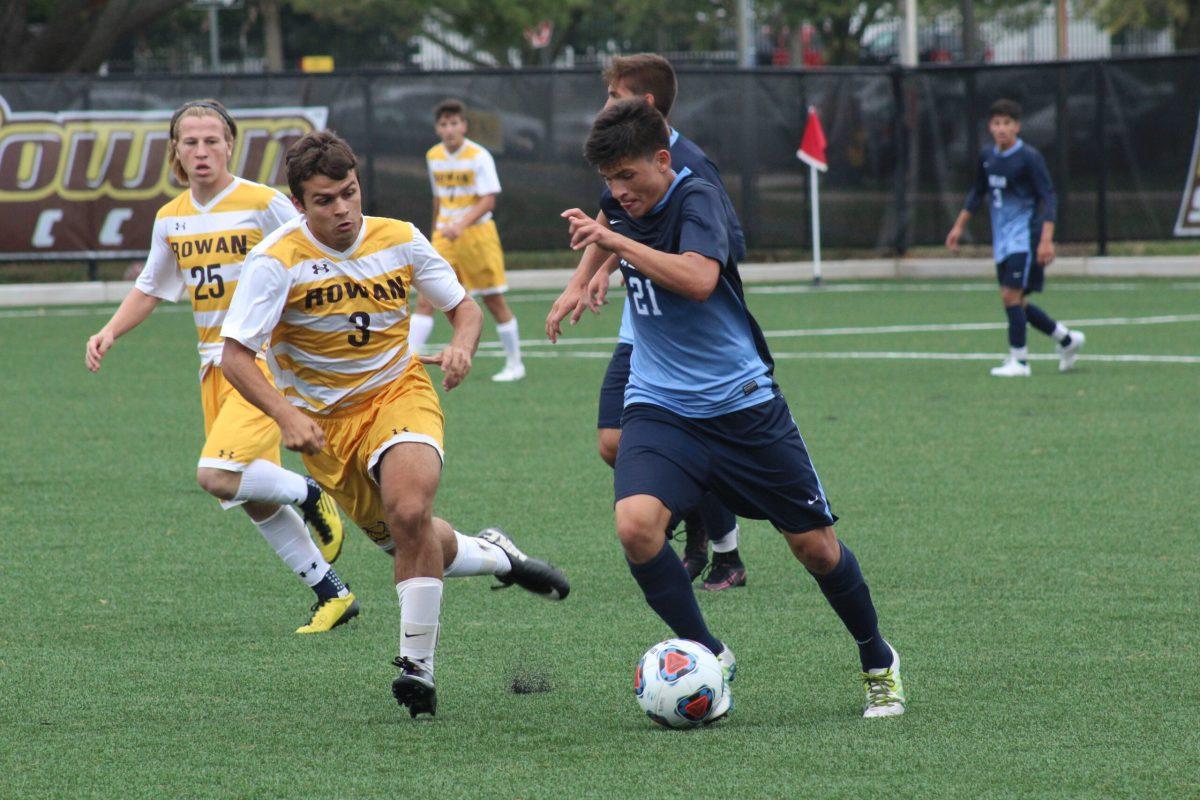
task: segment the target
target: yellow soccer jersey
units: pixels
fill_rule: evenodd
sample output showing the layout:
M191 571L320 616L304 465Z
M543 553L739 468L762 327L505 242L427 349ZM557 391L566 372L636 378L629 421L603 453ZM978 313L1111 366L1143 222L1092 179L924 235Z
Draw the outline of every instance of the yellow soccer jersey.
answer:
M426 157L433 194L439 200L439 210L436 228L440 229L460 218L483 196L501 193L501 189L493 158L486 149L469 139L465 139L463 144L455 153L449 153L441 143L427 151ZM481 224L491 219L492 215L488 211L474 223Z
M267 359L278 387L292 404L323 415L360 401L401 377L410 362L408 296L414 286L443 311L457 306L466 294L451 268L413 224L388 218L364 217L357 240L343 253L318 243L302 217L283 226L257 246L246 260L243 275L220 334L256 351L269 344Z
M175 302L186 286L191 300L198 334L202 376L209 366L220 364L222 345L220 331L249 251L273 231L299 215L292 203L281 193L270 187L235 177L233 182L206 205L199 205L188 190L159 209L153 230L150 254L135 287L145 294Z

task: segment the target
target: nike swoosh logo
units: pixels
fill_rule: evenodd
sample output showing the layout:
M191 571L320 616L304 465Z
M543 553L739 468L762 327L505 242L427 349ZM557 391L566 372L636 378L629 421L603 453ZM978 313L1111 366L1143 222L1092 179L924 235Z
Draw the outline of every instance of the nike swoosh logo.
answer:
M404 633L404 638L411 638L423 635L426 635L421 633L413 634Z

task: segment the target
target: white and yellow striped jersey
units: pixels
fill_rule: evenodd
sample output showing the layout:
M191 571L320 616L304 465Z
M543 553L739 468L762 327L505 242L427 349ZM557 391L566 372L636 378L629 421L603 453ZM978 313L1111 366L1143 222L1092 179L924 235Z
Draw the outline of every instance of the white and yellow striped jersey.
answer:
M426 155L432 190L439 203L439 210L436 228L441 229L461 217L483 196L501 193L501 189L493 158L486 149L469 139L465 139L461 147L453 153L448 152L443 144L439 144L431 148ZM478 219L475 224L485 223L493 217L489 211Z
M235 177L231 184L205 205L198 204L188 190L161 207L156 216L149 257L135 285L142 293L173 302L178 300L185 287L190 295L198 334L201 376L211 366L220 364L222 345L220 331L249 252L269 234L299 214L291 202L281 193L270 187Z
M257 246L246 260L243 277L232 301L220 335L236 340L254 351L268 345L266 357L277 386L292 404L322 415L359 402L399 378L410 362L408 298L413 287L442 310L454 309L467 295L451 268L415 226L405 221L365 216L357 240L343 253L318 242L302 217L283 226Z

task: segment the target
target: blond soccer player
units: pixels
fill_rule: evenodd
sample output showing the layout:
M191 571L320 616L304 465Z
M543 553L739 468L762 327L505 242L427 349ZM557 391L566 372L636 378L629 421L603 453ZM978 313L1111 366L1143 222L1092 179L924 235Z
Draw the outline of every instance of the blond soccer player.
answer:
M162 300L177 301L185 288L193 307L199 339L200 385L206 438L196 472L199 484L227 508L240 505L281 559L318 596L310 620L297 633L324 632L358 614L358 603L330 566L342 549L343 531L335 504L314 482L280 467L280 432L274 421L240 397L222 374L220 330L249 249L297 214L286 198L275 189L236 177L228 169L237 131L236 123L219 101L207 99L188 102L175 111L170 123L168 159L174 175L189 188L159 210L154 224L149 258L137 282L108 323L87 342L86 365L94 373L117 339L144 321ZM305 527L305 519L320 543L318 548Z
M505 367L491 378L494 382L510 382L522 379L526 373L521 357L518 322L503 296L507 291L503 253L493 215L496 199L501 189L493 158L485 148L466 137L468 126L465 106L458 100L446 99L434 109L435 130L441 141L427 152L426 157L433 195L433 247L449 262L461 282L473 296L481 298L496 322L496 330L506 357ZM414 352L420 352L433 329L433 305L422 296L412 317L410 339Z
M551 565L524 555L500 529L490 528L477 537L463 535L431 514L443 460L443 417L438 396L422 363L441 366L444 390L451 390L468 375L481 330L482 314L446 262L414 225L400 220L363 216L356 158L347 143L329 131L307 135L289 148L286 158L289 187L303 216L281 227L252 251L221 332L227 376L240 393L278 422L285 447L300 452L309 471L376 543L394 556L394 576L400 608L399 675L393 682L393 696L414 715L435 713L434 656L438 639L444 576L496 575L503 585L516 585L551 599L564 599L570 590L565 576ZM414 288L445 314L454 330L449 344L437 355L416 359L409 348L409 297ZM265 346L275 385L256 366L253 355Z

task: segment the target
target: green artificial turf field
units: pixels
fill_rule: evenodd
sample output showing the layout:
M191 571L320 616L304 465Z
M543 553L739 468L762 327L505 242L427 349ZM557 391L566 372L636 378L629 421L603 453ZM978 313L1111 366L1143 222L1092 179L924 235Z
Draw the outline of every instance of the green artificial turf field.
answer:
M777 375L876 599L884 632L900 650L911 706L903 718L863 721L854 646L814 585L765 522L742 523L749 587L699 598L712 627L739 655L734 712L717 727L689 732L661 731L638 711L631 690L635 659L669 632L643 603L613 534L610 472L595 455L595 400L620 309L583 323L559 346L529 345L527 380L504 386L486 380L502 363L486 346L469 381L445 398L448 458L436 510L465 532L501 523L524 549L563 566L574 582L571 597L558 606L477 577L448 584L438 659L439 715L413 722L390 696L398 618L390 561L354 531L336 568L362 600L363 616L327 635L296 637L312 598L238 511L222 512L192 478L202 436L191 317L162 311L116 345L97 376L83 369L84 343L112 308L0 313L5 412L0 418L0 581L5 595L0 650L0 797L853 797L1194 797L1200 795L1200 757L1190 720L1196 693L1198 572L1197 510L1200 374L1200 282L1109 282L1052 280L1043 307L1087 331L1088 345L1075 373L1059 375L1054 361L1036 360L1032 380L990 378L1006 346L997 292L985 283L835 284L815 293L796 286L752 287L749 301L778 357ZM538 340L551 294L513 294L525 339ZM549 678L549 694L513 695L509 681L522 670ZM1049 341L1030 330L1034 354L1051 355Z

